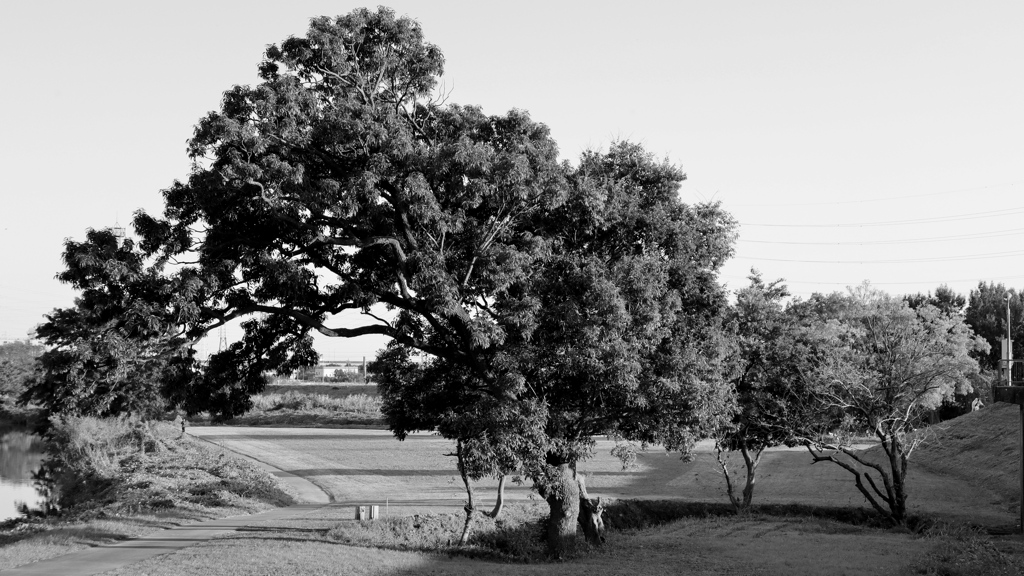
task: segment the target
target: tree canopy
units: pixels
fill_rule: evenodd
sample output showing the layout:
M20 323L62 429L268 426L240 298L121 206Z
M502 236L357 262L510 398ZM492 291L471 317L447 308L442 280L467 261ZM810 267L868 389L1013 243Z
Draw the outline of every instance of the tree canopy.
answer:
M201 119L188 146L193 172L164 191L163 214L136 213L133 223L141 241L114 248L105 237L91 238L87 249L107 251L83 272L82 286L96 286L97 295L124 286L123 297L93 306L83 299L78 310L95 310L90 330L132 336L136 345L168 344L182 361L167 395L190 412L210 410L223 419L245 411L271 371L288 372L317 360L310 332L332 337L384 335L393 343L375 364L392 430L400 437L413 429L432 428L459 441L469 475L499 474L519 466L533 477L550 504L575 500L574 464L591 451L593 434L604 433L686 449L720 410L726 396L721 390L724 294L717 282L717 271L731 253L735 223L717 204L684 205L677 197L683 171L631 143L615 143L605 152L586 152L577 167L561 162L548 128L520 110L490 116L477 107L446 103L437 90L444 62L440 49L425 41L419 23L382 8L313 19L306 35L267 47L256 86L236 86L225 92L220 108ZM193 363L187 345L227 322L243 321L244 338L200 365ZM134 323L103 321L133 307L136 297L148 307L138 334ZM80 320L58 317L51 337L64 338ZM337 325L332 316L348 310L361 311L362 324ZM127 264L132 277L109 273L108 263ZM571 507L563 509L562 535L575 520ZM152 358L146 350L134 350L127 357Z
M737 348L729 375L735 410L733 417L717 429L716 440L717 458L726 480L727 494L738 513L747 510L751 505L761 455L765 449L784 444L794 444L798 438L809 436L829 424L830 412L819 410L816 403L817 383L812 376L826 344L826 337L821 328L799 303L787 305L788 290L781 280L766 283L757 271L751 271L749 285L737 291L735 304L730 308L728 317ZM738 452L742 458L746 476L741 494L737 492L725 452Z
M37 330L37 335L47 346L38 359L39 375L25 387L20 401L42 406L45 413L82 414L102 416L125 413L144 414L159 410L190 375L192 359L179 334L170 304L172 297L169 281L148 265L131 240L121 242L110 230L90 230L84 242L66 241L64 255L65 269L57 278L80 291L74 307L55 310Z
M989 350L976 355L983 368L994 370L999 368L1002 355L1001 348L1001 340L1007 337L1007 297L1009 300L1011 331L1013 338L1013 358L1024 358L1024 300L1016 290L1006 288L1002 283L980 282L977 288L970 292L965 316L967 321L978 335L984 338L989 345Z
M384 409L393 430L400 436L414 429L451 430L478 462L489 462L487 474L498 475L518 471L532 478L552 508L554 518L576 526L576 462L591 455L594 435L608 434L643 442L660 442L685 451L696 438L705 436L725 410L727 398L721 377L725 351L721 321L726 302L715 273L731 249L731 220L715 206L690 207L680 203L675 192L684 175L670 164L657 162L639 146L620 142L604 153L589 153L569 175L565 202L534 220L533 228L548 244L536 256L531 270L516 285L517 292L530 307L516 311L526 322L515 332L509 331L502 345L477 351L489 358L489 369L453 379L457 372L444 357L413 366L405 345L397 342L373 365L385 399ZM486 425L502 412L506 431L502 435ZM517 459L497 458L509 445L522 447ZM529 440L513 439L514 431L529 435ZM501 319L497 305L493 318Z
M955 394L970 390L970 377L978 372L978 363L970 354L987 352L988 344L973 332L961 316L944 312L928 303L912 309L907 302L863 285L852 291L831 318L824 317L833 336L816 371L821 409L837 411L846 417L845 426L834 430L831 439L819 438L811 452L816 461L832 461L854 474L858 489L877 511L898 525L907 521L907 498L906 477L910 456L926 435L912 433L924 424L926 415ZM868 433L878 439L885 455L884 463L874 462L850 446L848 433Z

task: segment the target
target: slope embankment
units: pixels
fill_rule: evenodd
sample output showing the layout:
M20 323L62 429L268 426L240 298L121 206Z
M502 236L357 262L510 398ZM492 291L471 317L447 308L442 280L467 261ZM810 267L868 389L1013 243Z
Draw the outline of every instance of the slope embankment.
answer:
M1005 506L1017 510L1020 505L1020 443L1021 425L1018 405L995 403L980 410L929 428L932 435L912 457L912 464L921 466L932 472L955 477L972 486L986 489L996 495Z

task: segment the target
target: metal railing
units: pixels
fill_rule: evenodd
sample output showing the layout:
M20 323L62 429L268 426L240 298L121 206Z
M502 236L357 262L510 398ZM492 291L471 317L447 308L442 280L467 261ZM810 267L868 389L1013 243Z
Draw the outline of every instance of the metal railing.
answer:
M1013 385L1024 385L1024 359L1016 359L1012 360L1002 360L1000 370L1000 384L1006 384L1006 367L1009 362L1010 366L1010 379Z

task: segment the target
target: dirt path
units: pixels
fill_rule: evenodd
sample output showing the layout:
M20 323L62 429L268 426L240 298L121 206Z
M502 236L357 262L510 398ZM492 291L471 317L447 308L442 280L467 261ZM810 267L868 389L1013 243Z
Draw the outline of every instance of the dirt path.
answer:
M411 435L404 443L396 440L386 431L374 430L195 427L189 430L195 435L307 479L328 492L338 504L376 504L396 515L461 509L466 495L455 470L452 443L431 434ZM695 461L683 464L676 455L657 450L639 454L636 470L623 471L618 460L608 454L614 443L599 440L595 457L579 465L579 471L587 475L591 494L619 498L676 498L696 501L725 502L725 484L708 442L698 446ZM812 466L805 448L768 450L762 459L754 503L783 504L796 503L829 506L859 506L868 504L854 487L851 475L838 467L824 462ZM988 525L1013 524L1016 515L1008 502L984 487L968 485L951 475L942 475L912 461L909 482L911 513L924 513ZM511 499L526 499L532 494L528 486L509 486L505 495ZM496 482L488 480L478 484L484 504L492 500Z

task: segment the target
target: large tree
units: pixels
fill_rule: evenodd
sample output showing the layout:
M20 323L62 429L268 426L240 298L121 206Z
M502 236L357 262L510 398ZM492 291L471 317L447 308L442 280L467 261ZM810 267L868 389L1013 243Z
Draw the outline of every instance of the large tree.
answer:
M505 423L525 419L522 435L544 430L543 462L529 464L540 489L558 515L551 541L564 542L575 533L573 464L589 450L591 433L611 431L686 447L717 407L718 348L714 329L724 302L716 273L731 249L733 221L715 205L686 206L676 197L682 172L633 145L617 145L606 154L586 154L577 169L561 163L547 128L519 110L492 116L475 107L442 103L436 90L444 66L440 49L424 41L419 24L383 8L312 20L308 33L268 47L257 86L236 86L225 93L220 109L201 120L188 147L195 166L189 178L166 189L163 215L137 214L134 223L144 256L167 283L165 308L187 343L230 321L248 318L243 339L202 366L202 373L181 381L178 399L191 412L212 407L223 417L242 412L265 383L265 373L316 361L308 336L313 330L329 337L388 336L398 349L388 362L419 354L427 360L422 375L443 369L443 379L429 379L397 371L389 406L411 406L402 399L421 397L431 402L406 415L388 409L396 435L416 426L434 426L484 457L467 474L501 472L503 457L526 458L527 449L506 456L478 438L490 428L439 412L457 409ZM346 310L362 311L363 324L337 326L331 317Z
M970 377L978 372L978 363L970 354L987 352L988 344L973 332L960 315L945 313L928 303L913 309L904 301L863 285L852 291L823 329L832 333L832 341L817 369L818 391L821 409L842 413L846 422L828 437L820 436L807 444L815 462L831 461L854 475L856 487L876 510L895 524L905 524L907 517L907 474L909 461L914 451L928 436L921 428L928 414L956 392L970 391ZM883 458L880 463L852 446L850 438L859 433L868 433L880 441Z
M536 233L548 241L544 252L536 259L531 273L516 286L530 306L508 309L499 303L488 311L496 320L514 314L526 328L508 335L502 346L491 349L490 372L452 389L452 379L431 376L443 359L432 360L421 369L406 367L406 354L392 350L374 365L383 380L384 409L396 434L429 427L448 431L479 460L489 461L495 451L497 436L480 426L450 426L465 413L476 413L499 397L498 406L515 407L517 429L541 434L542 443L520 464L550 506L549 541L556 552L570 545L578 520L593 543L601 537L589 528L599 525L600 506L586 494L575 464L592 453L594 435L609 434L643 442L661 442L684 451L724 413L727 398L721 378L724 351L720 324L726 301L715 275L731 248L731 220L716 206L687 206L679 202L676 192L683 173L669 163L657 162L639 146L620 142L604 153L588 153L570 174L567 199L557 209L535 221ZM506 434L500 443L524 444Z
M522 330L531 302L517 287L546 245L533 231L535 218L562 203L566 180L547 128L518 111L490 117L477 108L436 103L432 97L444 63L439 49L424 41L418 23L383 8L376 12L360 9L340 18L314 18L307 35L269 47L260 70L263 81L256 87L237 86L225 93L221 109L201 120L189 148L196 165L190 177L165 191L166 208L162 219L139 213L134 222L151 257L178 265L173 275L186 334L197 337L224 323L260 313L262 320L247 324L244 343L220 355L222 369L197 382L196 397L225 396L237 399L230 408L244 411L246 397L263 385L260 375L285 358L267 359L267 350L301 344L311 329L333 338L377 334L459 365L487 371L487 351L501 344L508 334ZM332 325L332 314L361 309L365 322L355 326Z

